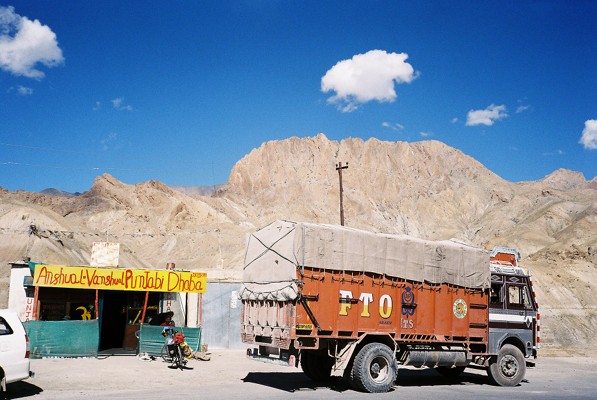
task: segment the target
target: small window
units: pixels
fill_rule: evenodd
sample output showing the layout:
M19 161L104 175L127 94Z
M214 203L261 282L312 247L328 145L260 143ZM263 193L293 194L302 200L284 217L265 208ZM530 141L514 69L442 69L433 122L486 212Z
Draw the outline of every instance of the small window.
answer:
M522 291L523 297L523 302L525 306L525 308L529 309L533 309L531 299L529 293L529 288L525 286L523 292Z
M508 301L510 305L522 306L522 298L521 294L520 287L514 286L509 286L508 291Z
M532 309L532 305L529 294L528 288L525 286L518 286L513 285L508 287L508 301L511 306L519 307L528 309Z
M501 284L493 284L491 285L490 294L490 304L495 305L501 305L503 302L502 287L504 286Z
M0 317L0 335L9 335L13 333L13 332L10 326L4 319Z

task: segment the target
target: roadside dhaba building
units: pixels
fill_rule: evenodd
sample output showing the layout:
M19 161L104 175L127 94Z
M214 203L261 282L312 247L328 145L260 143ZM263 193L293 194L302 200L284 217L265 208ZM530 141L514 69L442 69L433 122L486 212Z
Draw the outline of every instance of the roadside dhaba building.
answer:
M165 314L171 314L177 330L183 332L191 349L198 351L201 344L202 296L206 288L206 273L178 270L173 263L168 263L164 269L140 269L118 266L119 244L102 242L94 244L90 266L47 265L26 259L11 264L11 279L9 293L9 308L17 311L26 328L29 337L32 358L97 356L100 351L114 352L134 350L158 356L165 342L161 334Z

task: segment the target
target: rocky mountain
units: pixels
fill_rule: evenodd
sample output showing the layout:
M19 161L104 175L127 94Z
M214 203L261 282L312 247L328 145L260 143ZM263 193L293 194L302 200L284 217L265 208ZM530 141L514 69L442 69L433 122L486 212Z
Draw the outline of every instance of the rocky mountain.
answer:
M97 177L91 189L77 197L61 197L37 193L0 191L0 286L8 282L8 262L27 256L43 262L72 265L89 264L91 244L96 240L121 242L121 265L148 268L164 267L167 262L175 262L178 268L207 271L210 279L238 279L241 274L246 234L277 219L339 224L339 192L337 162L349 165L342 171L345 225L378 232L402 233L433 240L456 238L489 249L496 245L514 246L522 253L524 265L533 271L542 308L544 344L545 351L583 351L597 348L593 330L597 323L597 300L593 294L597 287L597 177L588 182L579 172L559 170L538 181L514 183L504 180L467 155L438 141L412 143L354 139L331 141L321 134L315 137L267 142L247 155L234 166L227 183L208 196L189 190L175 190L155 180L128 186L107 174ZM0 308L8 301L0 296Z
M60 190L52 188L43 189L40 193L48 195L63 197L72 197L80 195L82 193L77 192L73 193L67 192Z
M213 186L171 186L172 189L179 191L188 195L206 196L210 196L223 185L215 185Z

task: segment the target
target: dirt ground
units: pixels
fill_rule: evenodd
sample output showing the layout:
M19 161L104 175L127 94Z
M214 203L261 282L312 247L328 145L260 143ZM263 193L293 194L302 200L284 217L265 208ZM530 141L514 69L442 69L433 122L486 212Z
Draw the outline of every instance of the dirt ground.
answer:
M189 360L186 370L172 369L159 356L153 360L143 360L140 356L130 355L100 356L96 358L48 358L31 360L31 370L37 375L27 381L28 384L37 386L45 393L57 394L61 392L106 390L125 390L160 388L164 386L166 382L190 382L214 385L223 384L243 379L249 371L256 368L260 371L278 371L284 367L247 360L244 350L218 350L210 353L210 361Z
M171 369L161 359L143 360L133 355L106 356L73 359L55 358L30 360L36 376L26 381L9 385L9 398L20 399L63 399L80 398L97 399L106 396L113 398L159 398L158 393L169 393L173 396L185 392L206 394L202 398L217 398L217 394L225 391L235 398L244 398L242 393L254 392L261 395L287 396L291 393L319 389L302 374L300 369L262 363L247 359L244 350L213 350L210 361L190 360L186 370ZM582 385L597 385L596 373L597 359L584 357L538 358L537 367L527 371L527 381L541 386L525 389L533 391L543 386L560 388L570 384L570 379L578 378ZM400 369L398 383L402 390L413 385L424 386L420 380L439 379L439 375L418 370L408 372L409 368ZM471 370L465 379L467 385L480 386L498 394L500 389L489 386L484 371ZM365 395L350 391L319 388L331 394L355 396ZM446 382L439 381L431 385L438 389ZM314 392L312 398L320 398Z

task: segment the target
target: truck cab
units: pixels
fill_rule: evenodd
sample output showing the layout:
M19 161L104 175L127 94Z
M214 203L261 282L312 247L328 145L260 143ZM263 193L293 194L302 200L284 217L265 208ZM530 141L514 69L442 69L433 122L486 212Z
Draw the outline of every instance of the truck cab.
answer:
M534 362L528 360L537 358L537 352L540 347L540 316L530 274L519 266L520 255L514 248L496 247L490 253L490 261L491 281L489 301L489 321L488 352L493 358L497 357L497 361L492 364L496 370L495 376L489 375L493 379L507 379L517 375L517 369L524 369L526 365L534 366ZM522 361L521 354L526 360Z

